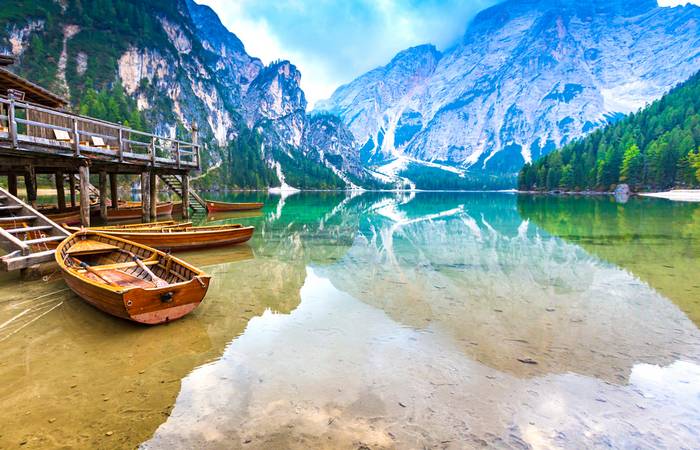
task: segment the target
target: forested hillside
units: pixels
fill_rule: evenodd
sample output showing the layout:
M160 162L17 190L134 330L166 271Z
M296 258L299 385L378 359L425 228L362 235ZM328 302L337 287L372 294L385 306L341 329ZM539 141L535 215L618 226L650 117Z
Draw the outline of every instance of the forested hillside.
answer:
M223 26L213 10L190 0L71 0L4 0L0 9L0 53L11 54L17 61L9 69L63 96L70 101L72 109L86 115L165 135L189 139L191 126L198 124L205 173L195 181L201 187L224 188L262 188L279 186L283 178L296 187L321 189L345 188L349 179L358 180L354 183L371 187L375 182L358 163L359 151L353 139L340 139L347 133L342 122L333 128L316 126L306 113L306 100L300 85L301 73L289 61L278 61L266 66L258 59L246 53L243 43Z
M611 190L616 184L626 183L634 190L657 190L675 187L696 187L700 185L700 74L699 72L654 103L616 123L572 143L540 159L533 164L526 164L520 172L518 182L519 190Z

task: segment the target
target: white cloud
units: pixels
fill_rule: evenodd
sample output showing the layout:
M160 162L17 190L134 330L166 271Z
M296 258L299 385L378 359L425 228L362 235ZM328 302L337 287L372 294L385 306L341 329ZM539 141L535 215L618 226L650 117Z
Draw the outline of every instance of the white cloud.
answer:
M658 2L659 6L668 7L682 6L688 4L700 5L700 0L658 0Z
M443 49L453 44L464 32L469 21L477 11L498 2L494 0L348 0L340 2L332 0L197 0L214 8L226 27L242 40L248 53L261 59L266 63L279 59L288 59L302 71L302 86L311 105L321 99L329 97L338 86L375 67L385 64L398 52L408 47L425 43L432 43Z

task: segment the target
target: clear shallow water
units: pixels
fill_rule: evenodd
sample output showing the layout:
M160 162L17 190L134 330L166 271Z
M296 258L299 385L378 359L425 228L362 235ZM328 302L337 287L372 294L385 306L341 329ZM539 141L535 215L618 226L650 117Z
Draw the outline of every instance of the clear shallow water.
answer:
M368 193L353 197L335 194L301 193L283 199L272 195L262 213L215 218L221 221L255 224L258 232L250 245L180 255L215 275L207 299L191 317L166 326L145 329L110 317L80 302L59 280L21 284L5 281L0 286L0 397L2 401L0 446L50 447L69 444L77 447L216 448L361 448L472 447L481 445L513 448L590 447L692 448L700 445L700 333L697 328L700 248L700 206L645 199L618 205L605 198L518 197L506 194L422 194L407 196Z

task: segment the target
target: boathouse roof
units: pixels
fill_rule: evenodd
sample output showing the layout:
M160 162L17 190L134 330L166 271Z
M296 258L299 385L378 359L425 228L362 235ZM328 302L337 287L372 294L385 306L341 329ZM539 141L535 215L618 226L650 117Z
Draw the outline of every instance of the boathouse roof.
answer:
M14 63L14 57L7 55L0 55L0 96L8 96L8 90L12 89L24 92L24 100L33 103L44 106L55 108L64 108L68 105L68 101L44 88L34 83L11 72L2 66L8 66Z

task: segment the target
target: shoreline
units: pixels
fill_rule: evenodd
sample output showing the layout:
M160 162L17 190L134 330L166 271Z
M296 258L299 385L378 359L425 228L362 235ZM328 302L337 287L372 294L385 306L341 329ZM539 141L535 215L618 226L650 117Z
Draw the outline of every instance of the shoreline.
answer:
M354 193L375 192L398 193L490 193L513 194L542 195L569 196L597 196L616 195L611 191L522 191L514 189L506 190L423 190L419 189L403 190L399 189L389 190L384 189L356 190L351 189L343 190L304 189L289 191L281 191L273 189L230 189L200 190L200 192L211 193L267 193L273 195L280 195L281 193L292 194L308 192L339 193ZM638 192L629 194L633 196L664 199L672 201L689 202L700 202L700 189L673 189L668 191L652 192ZM37 188L37 196L56 196L56 191L52 188ZM19 193L27 195L24 189L18 189Z
M700 189L677 189L663 192L647 193L643 193L637 194L640 196L652 198L660 198L669 200L673 201L688 202L700 202Z
M674 190L655 192L638 192L630 193L630 196L665 199L670 201L691 202L700 202L700 189L672 189ZM537 195L570 196L614 196L616 192L610 191L517 191L518 194Z

